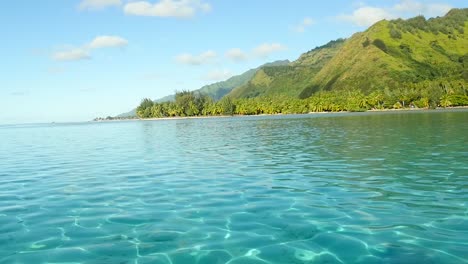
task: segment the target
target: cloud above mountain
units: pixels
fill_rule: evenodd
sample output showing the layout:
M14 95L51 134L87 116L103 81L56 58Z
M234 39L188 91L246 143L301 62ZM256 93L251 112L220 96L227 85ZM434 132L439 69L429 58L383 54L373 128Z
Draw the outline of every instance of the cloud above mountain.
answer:
M446 14L452 7L450 5L442 3L430 3L411 0L403 0L392 6L384 7L369 6L362 4L350 14L339 15L336 18L341 21L350 22L361 27L367 27L381 20L386 19L405 18L418 15L423 15L429 17L441 16Z

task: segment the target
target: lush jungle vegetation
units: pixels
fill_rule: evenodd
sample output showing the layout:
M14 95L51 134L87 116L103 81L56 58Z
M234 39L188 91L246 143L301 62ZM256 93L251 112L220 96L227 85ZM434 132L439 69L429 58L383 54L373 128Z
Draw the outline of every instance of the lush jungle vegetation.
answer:
M173 102L156 103L149 99L144 99L138 107L137 112L138 117L143 118L179 117L202 116L235 115L282 114L294 114L314 112L364 111L374 109L430 108L460 106L468 105L468 84L464 81L439 82L439 83L426 81L418 84L411 84L396 90L386 89L365 94L358 90L332 91L321 91L306 99L302 99L285 96L273 97L260 97L233 99L225 97L215 102L211 97L188 91L177 92Z
M426 19L421 16L405 20L380 21L363 32L357 33L348 39L340 39L302 54L296 61L267 64L239 76L240 81L227 86L223 83L193 92L185 91L177 93L171 102L161 102L144 99L136 110L137 117L145 118L221 115L239 115L304 113L328 111L363 111L375 109L428 108L460 106L468 106L468 9L453 9L444 17ZM230 89L220 89L226 86Z

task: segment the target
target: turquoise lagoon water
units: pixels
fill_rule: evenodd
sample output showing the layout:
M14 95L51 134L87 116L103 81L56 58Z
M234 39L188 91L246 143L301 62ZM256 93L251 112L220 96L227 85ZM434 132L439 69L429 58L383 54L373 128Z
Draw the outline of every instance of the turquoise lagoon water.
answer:
M457 111L337 114L122 122L0 126L0 263L231 263L468 263L468 110Z

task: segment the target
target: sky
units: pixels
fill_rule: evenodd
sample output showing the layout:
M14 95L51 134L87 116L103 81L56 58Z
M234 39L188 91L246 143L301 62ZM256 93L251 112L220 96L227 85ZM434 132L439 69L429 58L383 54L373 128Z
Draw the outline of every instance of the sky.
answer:
M48 122L89 121L96 117L114 116L135 108L143 98L157 99L181 90L194 90L211 83L224 80L267 62L287 59L293 61L303 53L337 38L346 38L382 19L407 18L418 15L429 17L441 16L454 7L466 7L465 0L411 0L361 1L330 0L326 1L296 0L285 1L275 0L61 0L16 0L3 2L0 11L1 34L0 53L3 62L0 66L0 124Z

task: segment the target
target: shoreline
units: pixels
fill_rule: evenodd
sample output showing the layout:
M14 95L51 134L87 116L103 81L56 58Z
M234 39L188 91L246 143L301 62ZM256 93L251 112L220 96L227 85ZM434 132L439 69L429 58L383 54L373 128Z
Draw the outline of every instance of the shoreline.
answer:
M351 113L370 113L393 112L423 112L452 110L463 109L468 109L468 106L458 106L456 107L448 107L444 108L440 107L434 109L420 108L414 108L392 109L373 109L361 112L339 111L341 112L312 112L300 114L295 113L287 114L280 113L278 114L269 114L247 115L230 115L208 116L201 116L179 117L172 117L150 118L121 118L109 120L93 120L89 122L111 122L134 121L147 121L170 120L175 120L198 119L226 118L235 117L250 117L273 116L300 115L325 114L335 114L344 113L342 114Z

